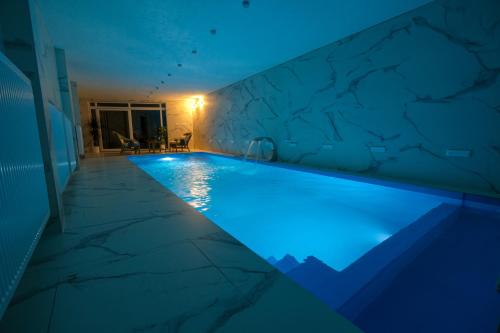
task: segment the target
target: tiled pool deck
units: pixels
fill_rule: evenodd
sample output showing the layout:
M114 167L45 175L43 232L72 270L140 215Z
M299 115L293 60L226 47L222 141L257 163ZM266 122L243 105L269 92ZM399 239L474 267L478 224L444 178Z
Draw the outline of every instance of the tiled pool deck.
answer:
M279 272L259 257L197 212L123 157L83 159L81 168L71 181L64 195L66 222L66 233L60 234L48 228L40 242L10 306L0 324L0 333L47 332L94 332L332 332L360 332L357 328Z

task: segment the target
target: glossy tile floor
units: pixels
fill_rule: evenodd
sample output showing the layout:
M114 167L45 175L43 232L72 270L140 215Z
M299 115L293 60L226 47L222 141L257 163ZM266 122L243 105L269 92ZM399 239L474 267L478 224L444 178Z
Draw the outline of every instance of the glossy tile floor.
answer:
M64 195L66 230L64 234L56 233L53 226L48 227L19 286L10 306L0 324L0 333L46 332L239 332L358 332L358 329L287 278L133 165L124 157L107 157L83 159L81 168L73 177Z

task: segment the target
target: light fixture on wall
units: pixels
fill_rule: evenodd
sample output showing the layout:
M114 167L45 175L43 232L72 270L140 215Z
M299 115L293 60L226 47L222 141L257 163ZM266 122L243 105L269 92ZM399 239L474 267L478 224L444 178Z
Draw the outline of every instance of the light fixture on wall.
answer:
M204 106L205 104L204 97L202 96L194 96L187 99L187 106L189 111L201 110Z

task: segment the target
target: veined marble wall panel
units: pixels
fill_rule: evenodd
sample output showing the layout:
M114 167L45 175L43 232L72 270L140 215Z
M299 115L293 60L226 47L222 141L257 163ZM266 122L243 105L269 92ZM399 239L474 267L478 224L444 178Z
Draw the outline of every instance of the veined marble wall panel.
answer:
M36 27L34 30L36 44L38 42L37 49L43 51L39 53L41 68L40 77L42 81L42 86L45 92L45 95L49 102L55 105L58 109L62 110L63 108L59 86L59 81L57 69L56 54L55 48L47 28L42 14L37 1L31 1L32 19L32 24Z
M277 142L279 159L286 162L298 163L470 192L500 196L500 3L496 0L440 0L282 64L207 95L205 108L194 115L195 148L241 154L247 149L249 139L259 136L270 136ZM470 151L470 157L449 156L463 154L462 150Z

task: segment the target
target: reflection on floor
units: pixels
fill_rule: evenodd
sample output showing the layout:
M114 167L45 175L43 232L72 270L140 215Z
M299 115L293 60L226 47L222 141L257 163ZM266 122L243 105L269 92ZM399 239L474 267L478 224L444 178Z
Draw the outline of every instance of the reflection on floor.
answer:
M46 332L267 332L359 332L355 327L228 235L133 165L124 157L89 158L82 162L81 170L74 176L64 196L67 229L64 235L51 232L50 226L44 235L24 276L10 306L0 324L0 333Z
M496 289L497 280L500 275L500 217L463 208L461 213L419 256L403 269L390 286L353 321L368 333L415 332L493 332L500 328L500 295Z

